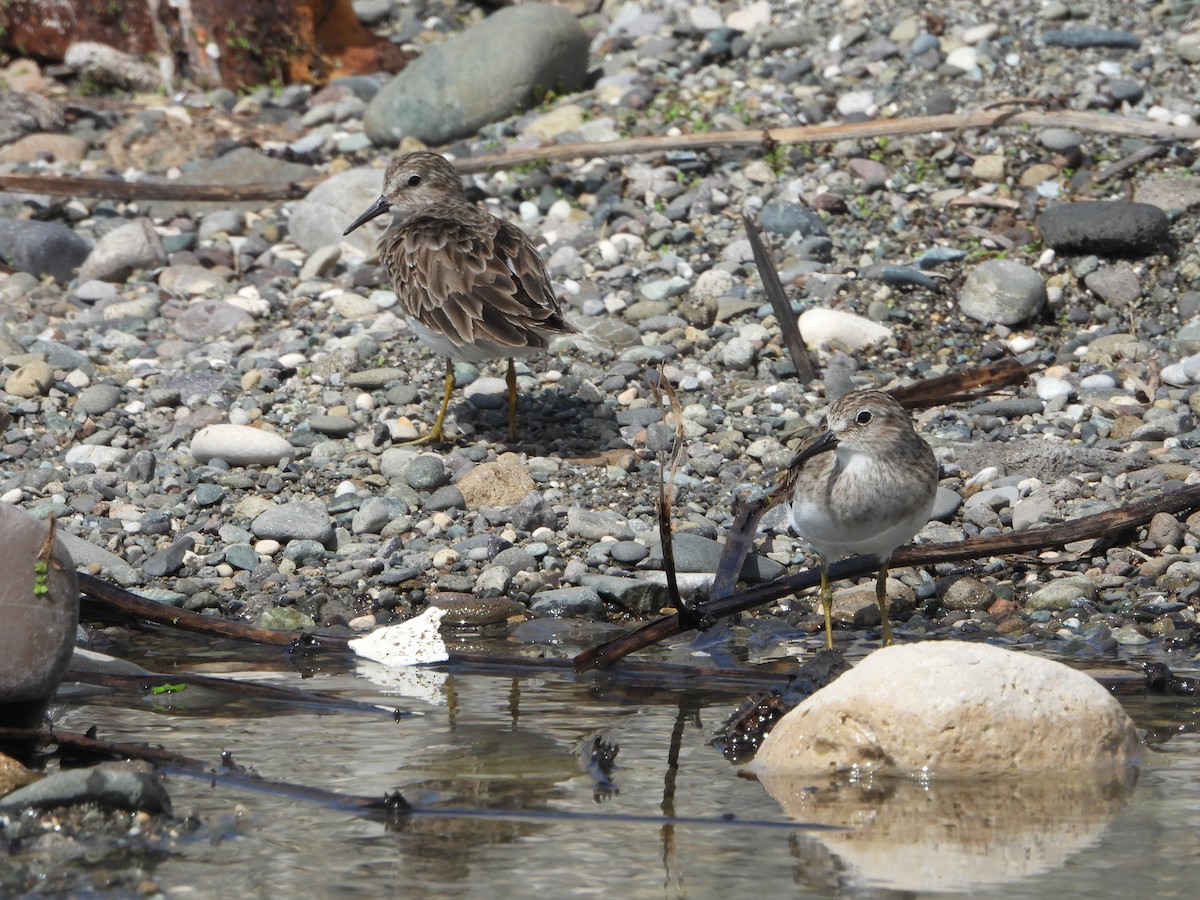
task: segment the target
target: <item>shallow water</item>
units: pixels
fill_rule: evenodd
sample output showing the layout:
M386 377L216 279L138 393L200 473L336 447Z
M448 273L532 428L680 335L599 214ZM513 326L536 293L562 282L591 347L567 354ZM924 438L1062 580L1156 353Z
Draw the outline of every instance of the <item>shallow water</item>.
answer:
M256 652L252 666L241 648L198 651L141 640L121 654L162 672L165 658L185 660L178 668L316 690L380 707L380 712L327 710L221 697L191 689L172 695L67 690L55 726L82 731L95 725L104 739L150 742L216 764L223 750L261 777L372 797L399 790L418 809L456 811L454 815L417 814L393 826L314 802L176 775L168 780L176 814L197 816L201 827L148 865L146 874L167 896L370 897L550 896L707 897L874 895L890 891L990 897L1110 896L1152 890L1157 897L1193 896L1200 857L1195 837L1200 821L1200 736L1182 733L1163 743L1156 764L1143 771L1133 791L1083 789L1045 777L962 792L940 785L853 784L802 796L801 818L854 826L849 830L810 830L796 824L758 781L741 776L708 741L748 692L639 687L620 677L578 679L568 674L427 673L419 683L390 684L391 675L369 664L327 663L304 678L281 655ZM1123 700L1140 727L1171 730L1200 716L1192 700L1138 696ZM605 795L578 761L578 744L599 733L619 745L614 792ZM418 714L395 722L389 711L398 708Z

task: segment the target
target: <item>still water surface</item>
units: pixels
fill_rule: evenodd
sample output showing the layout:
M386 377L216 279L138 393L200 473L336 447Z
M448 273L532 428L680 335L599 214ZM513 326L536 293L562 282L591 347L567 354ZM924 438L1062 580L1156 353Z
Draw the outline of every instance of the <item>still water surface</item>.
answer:
M422 681L404 682L369 664L339 663L303 677L274 655L247 664L244 650L187 654L142 645L121 654L161 672L168 657L178 669L296 686L382 707L379 714L230 700L194 690L172 695L67 692L55 725L81 731L96 725L102 738L154 743L215 764L223 751L262 777L373 797L399 790L415 807L466 811L454 817L416 815L394 827L318 804L175 775L168 782L177 815L197 816L202 826L147 873L171 897L708 897L949 896L1042 898L1136 896L1195 897L1200 861L1200 737L1185 732L1157 745L1162 753L1129 793L1112 787L1076 789L1049 776L962 788L939 785L846 785L805 795L790 815L756 780L744 777L710 743L714 733L750 691L638 686L620 678L582 679L566 674L427 673ZM1200 718L1193 700L1140 696L1122 701L1139 726L1163 733ZM614 791L605 795L579 761L578 746L599 733L619 745ZM849 830L812 830L796 825L797 818L849 825ZM398 708L418 714L396 722L387 711ZM1179 660L1169 660L1178 674L1191 674Z

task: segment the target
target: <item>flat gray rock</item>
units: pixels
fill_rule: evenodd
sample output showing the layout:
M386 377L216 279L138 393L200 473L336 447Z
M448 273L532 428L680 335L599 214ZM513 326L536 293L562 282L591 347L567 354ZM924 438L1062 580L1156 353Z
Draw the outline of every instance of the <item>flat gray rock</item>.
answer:
M10 811L32 807L44 809L88 803L94 803L107 808L170 814L172 808L170 798L158 777L147 763L109 762L88 768L60 770L34 783L18 789L0 799L0 810Z
M257 538L270 538L284 542L292 540L312 540L328 547L333 540L334 529L325 504L319 501L303 501L297 500L271 508L258 515L251 524L251 530Z
M228 186L260 183L286 184L311 178L319 174L314 168L272 157L250 147L239 147L219 157L200 160L184 169L183 174L173 184L208 184ZM263 206L263 201L176 201L163 200L148 202L145 207L147 214L155 217L168 218L181 213L197 216L219 211L238 210L244 212L259 212Z

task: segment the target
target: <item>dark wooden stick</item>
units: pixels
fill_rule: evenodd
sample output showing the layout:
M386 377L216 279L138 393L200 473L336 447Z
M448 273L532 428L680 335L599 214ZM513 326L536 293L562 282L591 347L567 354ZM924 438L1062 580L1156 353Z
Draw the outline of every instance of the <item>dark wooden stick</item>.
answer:
M968 113L878 120L856 123L640 137L616 141L586 142L507 151L457 160L456 167L465 174L507 169L530 163L592 157L628 156L672 151L757 147L944 132L1021 125L1037 128L1062 127L1088 132L1171 141L1200 139L1200 126L1177 126L1107 114L1062 110L980 110ZM99 197L129 201L151 199L182 200L283 200L301 197L325 178L319 177L284 184L208 185L183 185L176 182L128 182L116 179L9 174L0 174L0 190L67 196Z
M218 201L261 201L294 199L303 197L327 176L319 176L295 182L281 183L251 183L238 185L186 184L175 182L129 181L113 178L94 178L75 176L51 176L27 174L7 173L0 175L0 190L63 196L99 197L129 202L143 200Z
M229 759L218 766L145 744L110 742L63 730L0 727L0 740L43 746L55 745L113 760L134 759L149 762L172 774L196 778L207 782L266 792L352 812L365 818L399 824L411 816L540 822L584 822L623 825L640 824L658 827L668 824L727 830L733 827L794 831L798 829L820 831L842 830L841 826L803 823L790 820L761 820L723 817L631 815L555 810L516 810L455 807L413 807L397 792L371 797L341 793L317 787L267 779L245 772Z
M1179 141L1200 139L1200 126L1181 127L1108 114L1063 110L979 110L973 112L891 119L879 119L856 123L684 134L676 136L651 136L612 141L548 146L479 156L456 161L456 166L465 173L482 172L535 162L594 157L607 157L717 148L746 148L828 142L888 136L923 134L1010 126L1061 127L1102 134Z
M91 671L69 670L63 680L83 684L90 684L142 693L159 684L183 685L210 690L240 698L251 698L262 701L328 708L340 711L359 712L397 719L411 717L413 713L357 701L329 694L290 687L236 679L202 675L187 672L131 674L119 674Z
M56 745L99 757L115 760L139 760L151 763L176 774L284 795L337 808L350 810L376 818L407 814L411 810L407 803L397 796L366 797L339 793L315 787L265 779L245 772L228 762L217 768L200 760L146 744L108 741L73 732L56 729L27 729L0 727L0 740L43 746Z
M757 492L751 495L743 494L735 495L733 505L733 519L730 525L710 593L711 600L723 598L732 594L755 537L758 523L762 516L772 504L772 496L762 492Z
M994 362L937 377L920 380L909 385L888 389L889 393L906 409L921 409L965 401L1007 386L1025 382L1030 374L1042 368L1040 363L1022 363L1011 356Z
M276 631L239 621L204 615L193 611L175 608L136 595L87 572L78 571L80 591L87 597L102 600L106 607L128 617L156 622L184 630L277 646L292 646L302 635L296 633ZM324 647L345 648L348 638L326 635L311 635L311 640Z
M1084 540L1095 539L1145 525L1158 512L1178 513L1200 508L1200 485L1191 485L1115 509L1046 527L965 540L961 542L904 546L894 553L890 562L893 568L923 565L1041 550ZM673 636L684 630L676 614L661 618L577 655L574 662L577 673L609 666L628 654ZM816 569L806 568L795 574L701 605L702 615L714 618L729 616L784 597L819 584L820 576ZM840 580L876 572L879 562L872 557L856 556L830 566L830 580Z
M1098 183L1120 175L1128 169L1138 165L1150 159L1165 155L1169 149L1168 142L1156 141L1131 153L1125 157L1098 170L1091 175L1092 183Z
M98 612L152 622L164 627L181 628L197 634L289 648L305 635L273 631L237 621L189 613L193 618L179 617L177 608L147 600L87 573L79 572L80 579L92 609ZM631 661L622 671L625 676L658 686L680 686L702 678L710 688L727 681L738 693L747 685L767 687L787 678L790 669L785 665L761 665L752 670L737 667L667 664L650 661ZM469 653L453 651L445 663L432 666L453 671L464 669L510 675L536 670L572 671L572 660L564 658L531 658L503 653ZM347 639L339 636L313 635L316 645L328 653L348 652ZM203 686L205 676L174 674L168 676L151 674L136 679L161 677L166 681L194 681ZM100 680L80 676L83 681Z
M806 385L812 382L816 376L811 358L800 331L796 315L792 311L791 306L773 261L762 240L757 228L749 216L743 212L742 217L744 228L748 236L765 293L775 313L785 345L793 361L799 380Z

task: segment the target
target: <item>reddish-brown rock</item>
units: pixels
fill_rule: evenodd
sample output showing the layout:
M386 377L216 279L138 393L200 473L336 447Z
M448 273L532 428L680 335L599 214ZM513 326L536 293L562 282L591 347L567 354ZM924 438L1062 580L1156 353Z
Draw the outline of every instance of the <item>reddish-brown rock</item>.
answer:
M107 44L140 59L153 60L166 55L183 68L177 74L203 86L241 87L270 82L316 81L341 74L399 70L407 60L401 50L385 38L376 37L359 23L348 0L197 0L179 5L144 0L80 0L69 4L48 0L8 0L0 5L0 50L61 62L69 45L85 40Z

